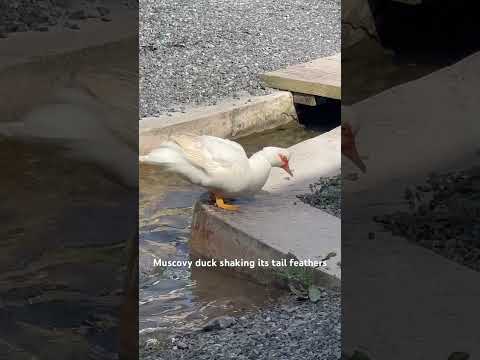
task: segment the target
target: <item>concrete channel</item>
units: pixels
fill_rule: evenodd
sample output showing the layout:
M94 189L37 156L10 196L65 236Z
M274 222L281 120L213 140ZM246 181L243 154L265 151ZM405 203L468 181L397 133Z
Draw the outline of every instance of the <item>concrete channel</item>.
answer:
M199 107L184 113L175 113L171 115L164 115L157 117L148 117L140 120L140 134L139 145L140 154L144 154L153 149L166 140L171 134L180 133L187 133L199 135L210 135L225 138L236 138L248 135L252 133L270 129L295 121L297 117L291 93L287 92L277 92L270 95L244 98L236 100L228 100L214 106Z

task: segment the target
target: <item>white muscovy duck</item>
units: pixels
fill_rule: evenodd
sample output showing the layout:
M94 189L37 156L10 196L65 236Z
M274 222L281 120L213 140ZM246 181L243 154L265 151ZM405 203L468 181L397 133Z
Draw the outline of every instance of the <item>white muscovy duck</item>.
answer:
M342 154L352 161L364 174L366 171L366 166L360 157L359 152L358 154L355 138L358 132L360 127L357 119L355 115L349 106L341 106L341 150Z
M266 147L249 158L241 145L232 141L212 136L177 135L170 137L170 141L165 142L145 156L140 156L140 161L145 163L162 166L167 170L178 174L192 183L207 188L218 207L227 210L238 210L238 206L225 203L224 199L252 195L261 190L268 178L272 167L278 167L284 169L289 175L294 176L289 165L290 152L286 149L275 147Z

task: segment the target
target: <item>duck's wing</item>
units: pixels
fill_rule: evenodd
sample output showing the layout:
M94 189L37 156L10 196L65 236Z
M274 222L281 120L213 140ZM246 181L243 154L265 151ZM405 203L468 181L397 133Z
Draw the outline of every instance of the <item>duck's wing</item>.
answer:
M248 159L244 149L238 144L232 141L210 136L175 135L170 138L181 148L186 158L194 165L200 168L210 175L220 169L229 169L238 166L243 166Z
M164 142L159 148L154 149L150 153L139 158L140 162L153 165L160 166L168 171L172 171L178 174L192 183L204 186L207 186L210 180L208 175L204 169L193 163L191 159L187 157L184 150L176 143L172 141Z
M247 154L241 145L233 141L216 137L204 135L200 137L200 140L205 147L211 155L213 160L220 163L224 164L226 166L243 161L248 160Z

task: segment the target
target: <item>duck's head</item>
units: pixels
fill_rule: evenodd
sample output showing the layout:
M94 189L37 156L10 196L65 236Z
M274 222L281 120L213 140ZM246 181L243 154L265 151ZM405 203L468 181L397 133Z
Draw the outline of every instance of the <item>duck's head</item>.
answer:
M272 167L277 167L281 168L287 172L291 176L293 176L293 173L289 166L290 153L287 149L275 147L266 147L262 149L262 153L264 156L270 163Z

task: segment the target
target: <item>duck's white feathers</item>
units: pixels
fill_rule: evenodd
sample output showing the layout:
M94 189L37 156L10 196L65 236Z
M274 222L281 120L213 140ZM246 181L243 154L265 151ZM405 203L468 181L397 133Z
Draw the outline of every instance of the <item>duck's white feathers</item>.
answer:
M245 191L250 181L250 165L249 160L242 146L232 141L211 136L178 135L170 137L170 140L164 143L147 155L140 157L140 161L162 166L167 170L173 171L193 183L206 187L219 194L236 194Z
M158 148L149 153L148 155L140 156L140 161L150 164L163 166L167 170L174 171L191 182L197 184L204 186L208 186L208 176L203 170L191 164L185 157L181 148L176 143L168 142L163 144Z
M210 175L212 175L222 169L227 169L230 171L231 167L248 166L248 158L243 148L238 144L232 141L211 136L178 135L171 137L171 140L180 147L186 158L195 166L201 169Z

